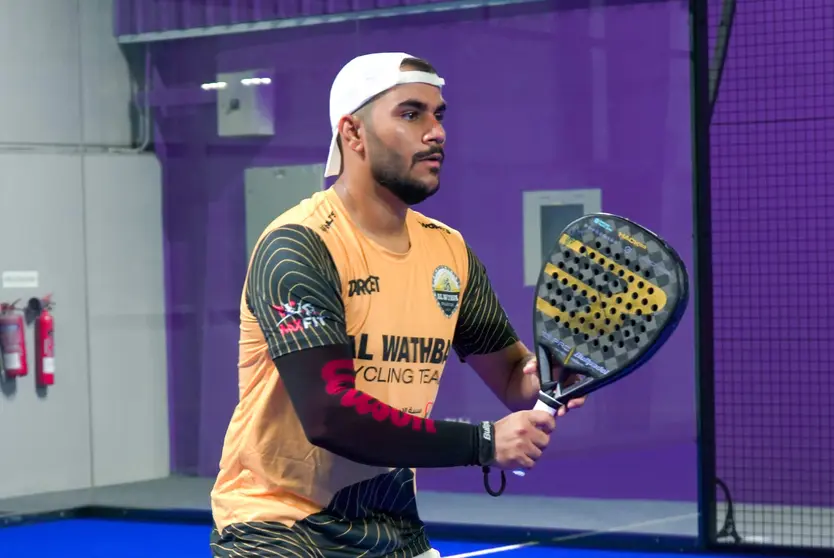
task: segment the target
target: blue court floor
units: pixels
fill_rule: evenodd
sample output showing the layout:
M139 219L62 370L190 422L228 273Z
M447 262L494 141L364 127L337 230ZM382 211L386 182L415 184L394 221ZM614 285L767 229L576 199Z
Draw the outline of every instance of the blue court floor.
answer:
M201 525L90 519L67 519L0 528L0 556L35 558L149 558L210 558L208 544L210 527ZM680 554L645 553L618 551L601 551L533 546L517 547L520 545L500 546L488 543L434 540L434 544L444 558L473 558L477 556L489 556L497 558L541 558L558 556L562 558L636 558L644 556L655 558L680 558ZM700 557L690 554L692 558Z

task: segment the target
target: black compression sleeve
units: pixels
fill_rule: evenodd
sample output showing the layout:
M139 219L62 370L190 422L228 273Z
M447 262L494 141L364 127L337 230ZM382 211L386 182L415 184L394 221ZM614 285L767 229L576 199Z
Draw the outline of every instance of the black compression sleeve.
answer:
M453 347L461 359L473 354L486 354L504 349L520 340L491 286L485 267L471 248L467 244L468 264L468 282L463 294L459 316L453 340Z
M355 387L355 373L350 345L330 345L292 353L274 360L304 430L311 443L355 462L373 466L431 468L490 464L494 458L494 434L492 424L473 425L461 422L431 420L404 413L369 396Z

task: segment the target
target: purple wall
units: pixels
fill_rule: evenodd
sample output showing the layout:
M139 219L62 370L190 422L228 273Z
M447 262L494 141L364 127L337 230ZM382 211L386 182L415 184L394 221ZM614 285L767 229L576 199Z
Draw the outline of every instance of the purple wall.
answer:
M461 3L461 0L116 0L116 11L114 24L117 35L192 29L312 16L331 15L382 9L422 6L430 4L446 4Z
M433 61L447 81L449 145L443 192L419 209L461 230L481 256L512 320L529 343L532 289L522 287L522 190L601 187L604 210L627 215L665 236L691 264L691 171L688 30L687 2L669 1L609 7L592 12L563 2L547 2L502 9L478 10L154 44L156 141L164 172L170 351L173 470L214 475L227 422L236 401L237 311L245 265L243 171L250 166L324 162L329 138L327 113L329 85L339 68L353 56L370 51L405 50ZM510 479L509 492L588 497L694 500L696 491L695 406L692 311L665 349L640 373L592 398L587 407L563 420L545 462L525 480ZM199 90L199 83L214 80L215 73L265 66L275 67L276 136L268 140L225 140L217 137L214 97ZM450 361L435 411L437 417L498 418L505 412L468 369ZM478 470L420 471L420 489L483 492ZM577 482L575 474L547 474L557 468L596 478L594 484Z
M735 501L812 506L834 506L834 345L834 219L834 48L834 4L829 0L806 0L800 5L790 0L739 0L727 66L711 127L713 260L715 313L717 475L727 483ZM710 0L710 7L716 19L720 1Z

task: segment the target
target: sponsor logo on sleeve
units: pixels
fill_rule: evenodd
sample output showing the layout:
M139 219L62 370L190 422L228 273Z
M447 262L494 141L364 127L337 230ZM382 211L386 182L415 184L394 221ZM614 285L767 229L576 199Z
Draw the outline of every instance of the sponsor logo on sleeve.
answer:
M278 314L280 318L278 326L282 336L303 331L322 326L324 325L325 319L315 307L308 303L299 303L292 301L282 304L273 304L272 307Z
M369 416L379 422L388 422L399 428L410 428L414 430L436 433L435 421L394 408L362 391L356 389L352 360L338 360L329 363L322 369L322 376L326 383L325 388L328 394L340 397L340 402L342 406L353 409L357 414Z

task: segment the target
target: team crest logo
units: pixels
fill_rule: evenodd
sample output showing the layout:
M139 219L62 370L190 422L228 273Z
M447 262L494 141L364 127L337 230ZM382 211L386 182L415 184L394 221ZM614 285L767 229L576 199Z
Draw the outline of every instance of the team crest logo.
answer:
M447 317L451 317L458 308L460 301L460 293L461 285L459 279L452 269L442 265L436 268L432 276L432 286L433 294L438 305L443 312Z

